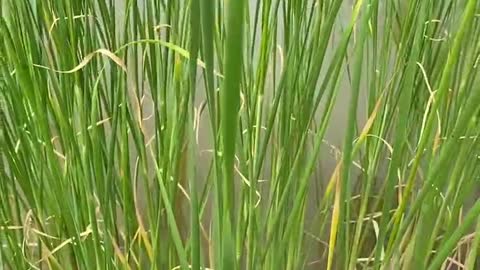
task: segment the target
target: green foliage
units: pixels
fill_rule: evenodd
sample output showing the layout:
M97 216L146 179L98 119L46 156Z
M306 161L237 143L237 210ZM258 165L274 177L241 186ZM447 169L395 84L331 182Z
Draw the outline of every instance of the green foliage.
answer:
M480 0L356 0L301 1L285 0L187 0L183 1L71 0L0 0L0 255L0 269L418 269L479 269L480 245L480 143ZM338 128L339 123L345 124L341 145L334 146L328 141L327 132ZM317 166L333 147L340 154L331 170ZM337 118L336 111L346 111L346 119Z

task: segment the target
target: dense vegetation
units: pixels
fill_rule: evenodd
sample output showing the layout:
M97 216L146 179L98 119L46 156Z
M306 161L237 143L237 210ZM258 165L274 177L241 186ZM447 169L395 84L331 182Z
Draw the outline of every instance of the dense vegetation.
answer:
M476 0L304 0L143 0L0 0L0 269L452 269L478 269L480 238L480 143L480 1ZM325 135L339 125L344 126L342 144L334 145ZM336 164L330 169L317 166L327 155ZM334 117L339 110L347 113L344 120ZM334 150L338 158L324 154Z

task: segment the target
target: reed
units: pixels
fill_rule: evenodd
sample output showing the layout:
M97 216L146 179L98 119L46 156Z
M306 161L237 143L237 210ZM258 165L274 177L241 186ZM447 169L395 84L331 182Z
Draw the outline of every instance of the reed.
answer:
M0 0L0 269L8 269L456 269L479 269L480 236L480 143L480 4L478 0L334 0L322 1L266 0L204 1L46 0Z

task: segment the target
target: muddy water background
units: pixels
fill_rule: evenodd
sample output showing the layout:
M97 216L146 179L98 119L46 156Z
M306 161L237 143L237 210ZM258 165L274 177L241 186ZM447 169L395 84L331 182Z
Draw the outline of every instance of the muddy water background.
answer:
M332 113L331 120L325 136L325 143L317 163L316 170L309 186L307 213L307 217L312 217L318 210L318 201L339 160L347 123L347 115L350 99L350 82L346 75L346 67L340 83L338 97ZM197 179L199 187L204 186L211 162L212 136L208 113L206 111L200 120L197 153L199 153L196 159ZM349 23L354 0L344 1L339 14L335 29L332 34L331 40L325 56L325 67L329 64L345 27ZM357 117L358 126L363 128L367 115L367 88L362 86L360 96ZM201 75L197 85L196 107L205 99L204 83ZM154 118L144 123L147 138L153 136L155 131ZM278 21L278 45L283 48L283 19L280 14ZM124 14L125 0L116 0L116 14ZM152 101L147 99L144 103L144 110L146 115L152 113L154 109ZM211 195L210 202L207 206L206 212L202 220L207 227L210 222ZM273 88L269 79L274 75L270 72L267 79L266 99L271 95ZM352 166L352 176L353 182L359 181L360 170ZM249 0L250 14L254 14L257 0ZM269 162L267 153L264 168L264 172L269 172ZM144 198L144 190L140 185L138 198ZM123 25L124 18L117 17L117 25ZM264 173L261 178L268 181L270 177L269 173ZM268 195L268 186L260 190L262 194ZM255 49L259 50L260 40L257 36ZM144 4L144 0L138 0L138 4L142 10ZM281 75L279 69L275 71L277 78ZM188 207L183 205L184 213L188 213ZM321 104L318 111L322 112L324 104ZM134 153L130 160L135 161L136 157ZM237 179L237 190L241 179ZM140 205L144 205L145 201L140 201ZM316 260L314 255L310 261ZM278 63L281 56L277 56ZM187 223L187 216L183 220ZM162 21L157 24L166 24ZM315 251L311 254L320 254ZM323 72L328 68L324 67ZM184 235L189 233L184 231ZM316 269L317 265L311 269ZM378 178L383 177L379 174ZM320 119L320 113L317 118Z
M347 116L350 99L350 82L345 68L344 74L340 82L338 97L332 113L331 120L325 136L325 144L319 157L314 175L311 179L308 197L307 216L312 217L318 209L317 204L319 196L323 193L323 189L330 178L339 160L347 123ZM205 183L211 161L212 137L208 112L205 112L200 120L196 163L198 184L201 188ZM329 64L345 27L349 23L354 0L344 1L340 10L337 23L331 37L330 43L325 56L325 66ZM360 95L357 117L358 126L362 127L365 123L367 111L367 87L362 87ZM197 85L196 108L205 98L204 82L201 75ZM280 13L278 20L278 45L283 48L283 19ZM153 119L144 123L147 138L153 136L155 128ZM116 14L124 14L125 0L116 0ZM146 115L152 113L154 109L152 101L147 99L143 109ZM270 72L267 79L266 98L271 95L273 88L269 79L274 75ZM360 169L352 167L352 178L354 182L360 178ZM204 225L210 224L210 203L203 218ZM249 0L250 14L254 14L257 0ZM269 162L267 153L264 168L264 172L269 172ZM139 187L139 199L143 198L146 191ZM116 25L123 25L124 18L118 16ZM255 49L259 51L260 39L257 35ZM268 173L264 173L261 178L268 181L270 176ZM137 3L141 10L144 4L144 0L138 0ZM267 196L269 186L260 191ZM277 79L280 75L280 69L275 71ZM318 111L322 112L324 104L321 104ZM188 207L184 206L184 212L188 214ZM240 179L237 179L237 190L239 187ZM135 161L136 156L132 156L130 160ZM280 56L277 55L277 62L280 62ZM161 21L157 24L165 24L165 21ZM139 204L146 204L141 200ZM189 234L185 230L182 234ZM319 114L317 120L321 119ZM326 66L322 70L325 72Z
M317 167L316 175L318 176L316 181L320 180L324 182L328 180L338 160L345 132L347 121L347 115L350 99L350 83L347 76L343 76L340 83L338 98L334 107L330 123L325 136L325 146L321 152ZM198 179L204 179L209 168L211 159L208 150L212 149L212 139L207 112L203 114L200 120L198 147L199 156L197 158ZM345 1L339 13L337 25L332 35L329 49L327 49L325 60L326 65L329 63L342 33L341 27L345 27L348 24L351 17L351 10L354 0ZM360 127L364 125L367 113L366 102L366 88L362 87L360 95L357 118L357 122ZM200 78L197 85L197 94L196 99L198 108L201 101L205 99L204 81ZM154 121L153 119L145 123L146 133L148 139L154 132ZM124 14L125 0L116 0L116 10L117 14ZM145 116L149 114L154 110L152 101L147 99L144 103ZM279 15L278 37L279 43L283 40L283 29L282 24L283 20L281 14ZM249 0L250 13L254 15L257 0ZM123 25L124 21L123 17L117 17L117 25ZM272 86L267 85L266 96L273 91ZM144 4L144 0L137 0L140 9L142 9ZM353 169L355 179L360 171ZM279 77L281 70L276 70L276 76ZM259 39L257 36L257 51L259 48ZM319 111L324 107L321 103ZM159 25L166 22L158 22ZM281 58L277 56L277 62ZM263 176L268 178L268 174ZM269 76L274 75L270 72ZM199 68L199 72L203 71Z

